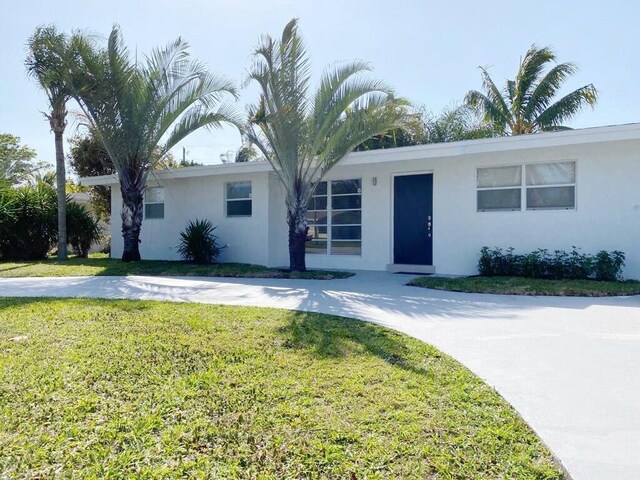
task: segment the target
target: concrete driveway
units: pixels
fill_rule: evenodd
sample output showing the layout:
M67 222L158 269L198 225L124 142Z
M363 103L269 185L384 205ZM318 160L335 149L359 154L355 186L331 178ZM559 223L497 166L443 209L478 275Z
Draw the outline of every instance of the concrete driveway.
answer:
M146 299L273 307L302 310L347 316L391 327L436 346L457 359L492 386L515 407L559 459L575 480L637 480L640 476L640 297L596 298L544 297L524 297L442 292L403 286L411 276L366 272L360 272L350 279L327 281L245 279L217 279L194 277L92 277L0 279L0 296L42 296Z

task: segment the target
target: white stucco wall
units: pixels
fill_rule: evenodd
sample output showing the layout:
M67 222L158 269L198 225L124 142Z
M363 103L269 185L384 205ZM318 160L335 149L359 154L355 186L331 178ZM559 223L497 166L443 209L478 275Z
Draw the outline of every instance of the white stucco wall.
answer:
M179 243L179 235L184 229L188 221L197 218L211 220L217 227L216 231L221 245L227 245L218 259L223 262L235 262L259 264L267 264L268 243L267 239L268 221L268 173L263 172L244 174L240 178L236 175L222 175L190 178L166 179L155 178L150 180L149 187L164 186L165 212L163 219L145 219L142 226L140 251L143 258L175 260L180 258L175 249ZM240 180L252 181L253 216L249 217L226 218L225 213L225 183ZM123 242L120 229L119 213L121 209L121 198L119 188L115 185L112 189L112 219L111 225L112 245L112 257L122 256Z
M524 148L501 148L505 144L525 141L511 139L498 141L475 153L466 153L465 146L430 149L424 158L414 158L423 151L415 147L351 155L329 173L326 180L362 178L362 255L356 256L307 255L307 265L312 268L357 269L383 270L392 262L392 183L394 174L411 173L434 173L433 231L434 265L437 273L456 274L475 274L479 250L482 246L515 247L517 252L524 253L540 248L570 250L574 244L590 254L602 249L624 251L627 256L626 277L640 279L640 139L544 146L533 137ZM275 177L264 167L225 167L223 174L159 180L165 188L165 218L161 220L145 220L142 229L141 254L147 259L175 259L179 234L189 218L208 218L217 225L221 243L230 245L219 260L277 266L288 266L286 213L282 189ZM476 212L476 171L478 167L568 160L576 161L576 209L505 212ZM251 180L253 189L253 216L249 218L225 218L224 213L224 186L227 181ZM112 256L120 256L122 251L119 216L120 196L118 188L113 187ZM264 171L246 171L251 168Z

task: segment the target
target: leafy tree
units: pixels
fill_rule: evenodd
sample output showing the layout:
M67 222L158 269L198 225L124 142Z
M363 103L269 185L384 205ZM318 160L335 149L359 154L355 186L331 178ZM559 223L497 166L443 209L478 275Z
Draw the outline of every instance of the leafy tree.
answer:
M577 72L577 66L572 63L558 63L545 72L545 68L556 60L556 54L548 47L538 48L534 43L526 53L520 64L515 80L507 80L502 90L498 89L485 68L480 66L484 93L474 90L469 91L465 98L465 104L476 109L503 134L519 135L543 131L554 131L568 129L563 123L572 118L586 105L595 107L598 97L597 89L591 83L579 88L557 100L554 100L561 86L565 80Z
M425 134L422 143L437 143L458 141L485 138L498 136L500 133L491 123L484 121L482 117L473 109L465 105L455 105L446 108L437 116L430 114L425 114L424 119Z
M20 138L7 133L0 133L0 186L11 186L32 179L38 170L43 168L47 165L43 162L35 163L36 152L25 145L20 145Z
M403 126L402 117L394 106L401 103L393 97L392 90L382 82L366 78L362 74L370 70L369 64L359 61L343 64L327 70L322 76L319 88L314 92L310 92L310 64L304 44L297 31L297 19L286 24L280 41L265 35L254 53L255 62L250 72L249 79L257 82L261 90L258 104L250 108L246 136L270 163L286 193L287 219L289 234L290 269L294 271L305 271L305 243L308 237L307 205L317 185L328 171L357 146L373 136Z
M74 173L80 177L107 175L116 173L116 170L107 153L97 136L90 133L84 136L76 136L69 141L70 147L68 158L70 167ZM111 213L111 192L109 186L91 186L89 190L92 206L98 217L104 220L108 220Z
M35 79L40 87L47 95L49 107L49 113L44 113L54 134L56 163L56 173L58 220L58 259L63 260L67 258L67 248L65 188L66 179L63 137L67 122L67 103L71 96L70 87L67 75L68 71L68 65L73 61L75 54L74 44L81 38L78 33L70 37L58 31L54 25L36 27L35 33L28 39L28 54L25 64L28 74Z
M148 175L171 148L194 131L202 127L219 128L224 123L237 124L236 108L228 103L221 103L226 96L236 96L235 89L231 82L208 72L202 63L191 59L186 42L179 38L165 48L155 49L141 63L133 59L123 43L119 28L115 26L109 37L106 49L96 49L85 42L72 72L74 95L103 145L117 172L123 201L121 216L124 242L123 261L140 261L139 238L143 215L143 196Z

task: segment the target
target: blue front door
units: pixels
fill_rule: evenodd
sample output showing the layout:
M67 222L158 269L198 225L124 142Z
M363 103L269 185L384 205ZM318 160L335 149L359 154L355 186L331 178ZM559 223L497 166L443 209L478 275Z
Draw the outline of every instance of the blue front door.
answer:
M433 174L417 174L398 176L394 177L394 263L410 265L433 265Z

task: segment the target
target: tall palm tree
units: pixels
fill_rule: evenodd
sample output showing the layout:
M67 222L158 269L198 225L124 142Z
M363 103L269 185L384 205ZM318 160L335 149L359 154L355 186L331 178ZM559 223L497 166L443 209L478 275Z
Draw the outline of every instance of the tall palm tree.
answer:
M547 65L556 61L556 55L549 47L539 48L534 44L529 49L521 61L515 80L507 80L502 90L498 89L485 68L480 66L484 93L474 90L469 91L465 98L465 103L483 113L486 120L492 123L504 134L518 135L544 131L568 130L564 123L572 118L586 105L595 107L598 97L597 89L591 83L579 88L559 99L554 101L559 89L566 79L575 74L578 69L574 63L559 63L545 72Z
M230 81L208 72L202 63L194 60L189 56L187 43L179 38L164 48L154 49L141 65L131 57L123 42L119 28L115 26L109 37L106 49L96 49L87 44L81 50L78 61L72 69L73 94L89 121L91 129L99 138L112 161L118 174L123 202L121 214L124 243L122 261L140 261L139 238L143 216L143 197L148 174L161 159L180 141L200 127L219 128L225 123L239 125L240 119L232 103L222 101L227 97L236 98L236 89Z
M58 251L57 256L59 260L67 260L66 205L66 194L65 189L66 179L63 137L67 122L67 103L71 96L68 80L66 76L68 71L67 67L73 56L73 45L80 34L74 34L70 37L58 31L55 25L38 26L28 41L28 54L25 64L28 74L37 81L39 85L47 95L49 110L45 115L54 134L56 166L56 180L58 219Z
M258 105L250 108L246 136L270 163L286 193L287 218L289 237L290 268L294 271L305 271L305 244L308 236L307 205L317 185L327 172L358 145L373 136L401 126L402 108L391 108L402 104L394 98L391 90L384 83L363 77L362 73L370 70L369 64L358 61L334 67L323 73L318 91L310 92L310 64L304 44L297 31L297 19L287 24L279 41L267 36L263 38L254 53L255 62L248 77L259 84L261 91Z

